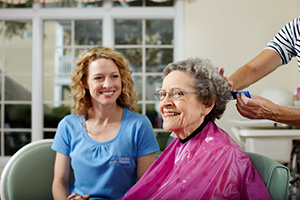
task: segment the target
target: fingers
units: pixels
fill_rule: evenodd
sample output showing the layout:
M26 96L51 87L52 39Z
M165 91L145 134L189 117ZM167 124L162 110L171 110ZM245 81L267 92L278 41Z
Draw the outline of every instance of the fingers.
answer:
M224 76L225 69L223 68L218 69L220 68L217 66L218 71L219 69L219 73L223 78Z
M220 70L218 66L216 66L217 69L219 73L228 83L231 88L233 88L233 84L232 81L229 80L228 77L227 77L223 74L225 74L225 69L224 68L220 68Z
M90 199L90 195L87 195L87 194L83 196L80 195L76 193L71 193L73 194L69 195L67 199L70 200L86 200Z
M73 194L69 195L67 199L70 200L71 200L77 196L79 194L75 193L71 193Z
M237 100L236 107L239 113L244 117L251 119L262 119L261 115L261 111L262 109L259 101L252 97L251 99L246 96L246 95L242 93L241 95L239 94L237 94Z

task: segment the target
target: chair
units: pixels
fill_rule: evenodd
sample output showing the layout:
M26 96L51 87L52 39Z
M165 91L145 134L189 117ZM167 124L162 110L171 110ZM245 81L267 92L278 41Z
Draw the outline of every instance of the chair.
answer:
M248 155L251 161L252 162L262 178L270 195L272 200L287 200L288 198L289 188L289 184L290 172L288 168L272 159L265 156L254 153L247 152Z
M4 168L1 177L1 200L24 200L28 199L32 200L37 199L41 199L45 200L49 199L53 199L52 194L52 183L54 171L54 166L55 156L56 152L51 149L51 146L53 142L53 139L45 139L34 142L28 144L23 147L12 156Z

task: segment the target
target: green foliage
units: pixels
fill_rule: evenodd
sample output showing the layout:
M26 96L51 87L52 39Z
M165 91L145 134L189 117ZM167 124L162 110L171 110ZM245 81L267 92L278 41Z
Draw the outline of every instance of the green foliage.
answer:
M44 127L51 128L57 128L58 124L63 117L69 114L70 114L70 107L68 106L61 106L53 108L50 114L45 114L44 119Z

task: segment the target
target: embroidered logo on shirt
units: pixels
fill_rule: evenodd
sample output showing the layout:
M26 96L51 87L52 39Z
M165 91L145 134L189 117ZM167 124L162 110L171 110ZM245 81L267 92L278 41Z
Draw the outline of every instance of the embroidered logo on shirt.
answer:
M121 164L119 165L121 166L130 166L130 157L112 157L110 160L112 162Z
M113 157L109 160L112 162L113 162L117 163L118 161L118 159L114 157Z
M119 164L122 166L129 166L130 164L130 158L128 157L119 157Z

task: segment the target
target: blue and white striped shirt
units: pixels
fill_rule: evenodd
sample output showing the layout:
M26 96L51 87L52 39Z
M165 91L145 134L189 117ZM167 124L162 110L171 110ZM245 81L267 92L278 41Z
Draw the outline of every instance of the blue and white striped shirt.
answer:
M297 56L298 69L300 73L300 15L299 17L293 20L284 26L271 41L269 41L265 49L270 49L274 50L280 55L281 61L281 65L287 64L292 58L293 57Z

